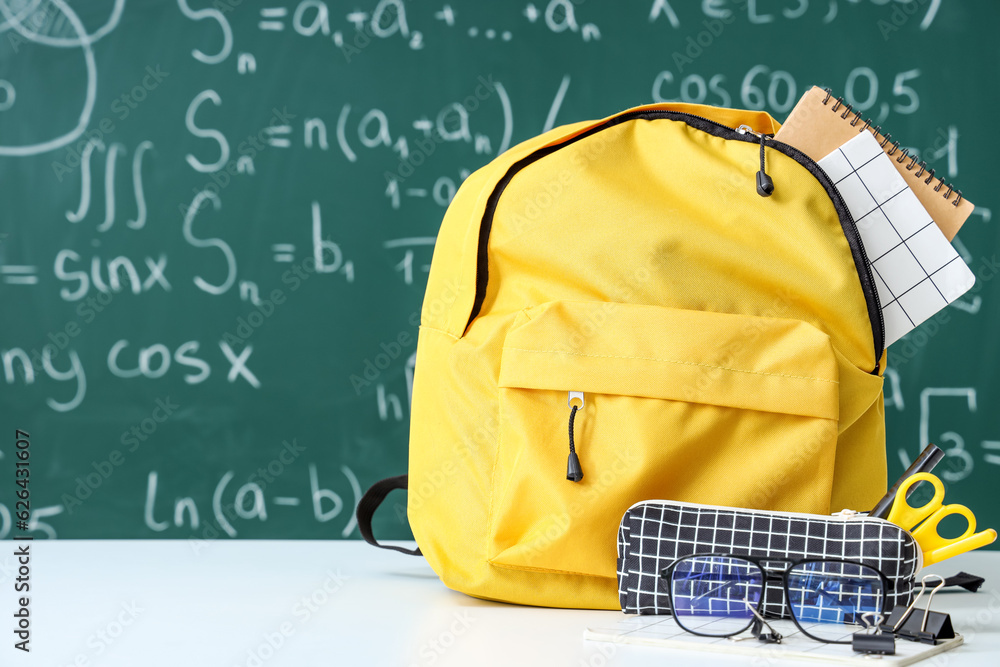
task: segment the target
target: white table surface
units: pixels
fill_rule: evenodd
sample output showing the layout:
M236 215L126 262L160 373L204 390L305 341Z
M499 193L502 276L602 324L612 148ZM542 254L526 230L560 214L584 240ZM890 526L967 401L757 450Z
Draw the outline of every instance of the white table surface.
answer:
M423 559L377 549L357 541L270 541L69 540L32 542L31 570L32 653L13 650L14 542L4 541L0 558L0 665L6 666L259 667L326 665L530 665L588 667L611 665L743 665L747 658L590 642L582 638L584 627L616 623L621 612L531 608L481 601L446 589ZM927 570L949 575L963 569L988 579L980 593L940 593L934 607L951 613L956 630L966 635L967 646L920 664L953 667L1000 664L1000 551L962 555ZM769 660L775 666L795 663Z

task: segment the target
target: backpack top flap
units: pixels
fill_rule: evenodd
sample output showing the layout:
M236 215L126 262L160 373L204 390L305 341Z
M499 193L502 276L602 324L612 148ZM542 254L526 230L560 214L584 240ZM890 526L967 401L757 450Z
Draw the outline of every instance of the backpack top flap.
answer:
M469 177L449 207L434 252L449 258L431 270L421 323L462 337L480 315L517 310L538 301L522 292L506 292L491 278L515 261L519 284L531 292L562 271L567 293L553 283L554 297L608 299L609 284L626 285L630 272L645 266L655 275L650 288L629 301L726 312L745 312L804 319L830 334L836 347L857 368L878 374L883 353L883 325L874 284L855 225L834 186L814 161L789 146L765 138L766 170L776 185L772 197L757 196L755 179L760 163L759 138L734 129L746 125L756 133L772 134L780 125L765 113L680 104L639 106L601 121L563 126L515 147ZM624 233L612 242L630 257L627 263L608 251L609 233L617 229ZM591 281L580 266L594 267ZM535 274L521 272L530 265L539 269ZM665 295L664 284L675 288Z

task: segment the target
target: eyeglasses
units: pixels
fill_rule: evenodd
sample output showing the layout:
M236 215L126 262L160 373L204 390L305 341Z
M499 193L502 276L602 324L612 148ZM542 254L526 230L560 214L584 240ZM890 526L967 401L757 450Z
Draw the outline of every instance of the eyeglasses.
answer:
M881 572L858 562L832 559L791 560L724 555L694 555L679 559L661 571L661 577L668 585L670 605L677 623L686 631L701 636L726 637L740 634L753 626L755 636L760 636L761 624L766 625L760 611L766 582L781 582L793 622L807 636L820 642L849 644L859 625L868 626L861 616L871 613L883 614L889 582ZM761 639L780 642L780 636L772 630L772 634Z

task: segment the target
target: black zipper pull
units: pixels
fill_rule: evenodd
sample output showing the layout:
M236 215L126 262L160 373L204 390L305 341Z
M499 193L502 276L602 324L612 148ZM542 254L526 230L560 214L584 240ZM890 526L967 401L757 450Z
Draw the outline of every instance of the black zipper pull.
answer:
M575 451L574 430L574 421L578 410L582 409L584 402L584 397L582 392L575 392L571 391L569 394L569 399L568 403L571 409L569 420L569 455L568 459L566 479L574 482L578 482L583 479L583 474L579 459ZM579 404L574 403L574 399L578 399Z
M750 134L759 138L760 144L760 169L756 175L756 186L758 194L763 197L769 197L774 191L773 179L766 173L765 166L765 134L754 132L748 125L742 125L736 130L741 134Z

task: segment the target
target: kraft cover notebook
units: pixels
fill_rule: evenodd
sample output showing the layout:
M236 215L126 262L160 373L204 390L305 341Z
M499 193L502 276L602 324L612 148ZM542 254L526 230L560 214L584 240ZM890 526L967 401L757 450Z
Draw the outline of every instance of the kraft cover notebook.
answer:
M826 90L813 86L798 102L774 138L800 150L817 162L864 131L876 139L885 153L948 240L952 240L975 207L957 190L916 157L912 155L879 126L873 126L872 122Z

